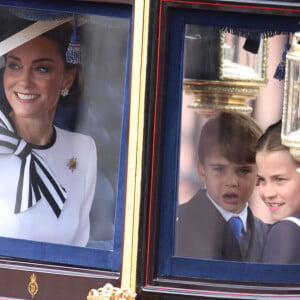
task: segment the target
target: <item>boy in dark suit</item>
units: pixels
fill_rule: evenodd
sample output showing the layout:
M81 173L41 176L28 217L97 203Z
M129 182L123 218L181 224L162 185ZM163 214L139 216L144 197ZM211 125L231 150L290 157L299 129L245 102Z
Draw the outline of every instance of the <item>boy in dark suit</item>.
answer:
M190 201L179 206L176 233L176 242L175 255L183 257L257 262L260 258L265 237L269 227L253 215L248 205L248 201L256 184L257 176L255 161L255 145L263 132L253 119L243 114L226 112L221 112L215 117L207 121L201 132L198 148L198 162L197 169L200 178L206 188L197 192Z

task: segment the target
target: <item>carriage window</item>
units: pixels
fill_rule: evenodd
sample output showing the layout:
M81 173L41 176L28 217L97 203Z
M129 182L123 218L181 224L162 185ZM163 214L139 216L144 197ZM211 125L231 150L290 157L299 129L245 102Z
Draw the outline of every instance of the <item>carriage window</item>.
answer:
M195 278L208 280L211 284L214 280L244 282L278 282L295 283L294 274L298 270L297 251L289 247L280 253L272 246L268 255L264 254L265 241L271 225L275 222L279 204L268 204L261 189L266 179L263 169L256 169L256 146L261 135L270 125L280 120L282 116L284 86L285 56L292 34L300 29L296 18L266 15L242 14L203 10L176 9L172 8L168 17L169 31L164 32L163 40L168 42L161 51L177 47L178 51L169 51L169 57L160 58L159 65L163 71L158 76L161 83L157 97L157 111L163 115L163 125L157 124L164 134L155 136L157 148L154 154L154 162L159 164L153 180L153 204L157 206L160 218L158 249L159 253L158 264L157 283L166 276L176 276L181 283L180 288L188 287L184 281L188 277L192 286L198 288ZM288 259L277 260L270 258L289 252L293 257L290 263ZM288 268L293 275L283 278L282 270ZM248 27L242 26L247 19ZM154 199L160 199L159 205ZM289 269L292 263L294 268Z
M81 5L79 9L74 3L63 10L47 10L47 6L21 8L4 6L0 8L1 30L0 34L1 70L1 161L9 172L2 172L0 192L2 223L0 234L1 240L0 255L13 257L116 270L120 269L120 250L122 238L125 166L127 157L127 119L129 59L130 8L119 6L118 13L109 5Z

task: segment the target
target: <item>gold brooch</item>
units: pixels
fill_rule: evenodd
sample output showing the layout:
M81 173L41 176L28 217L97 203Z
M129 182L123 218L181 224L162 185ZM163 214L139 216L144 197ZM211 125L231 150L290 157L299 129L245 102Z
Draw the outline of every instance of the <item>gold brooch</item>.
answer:
M67 165L69 169L73 172L77 167L77 161L76 157L73 156L69 161Z

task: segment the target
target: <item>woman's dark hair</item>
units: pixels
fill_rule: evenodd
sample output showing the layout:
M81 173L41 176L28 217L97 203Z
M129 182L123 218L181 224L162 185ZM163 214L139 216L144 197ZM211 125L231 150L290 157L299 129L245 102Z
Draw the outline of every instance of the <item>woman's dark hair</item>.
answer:
M82 69L80 64L76 65L65 62L65 68L68 69L77 68L76 75L72 87L70 88L69 95L64 97L60 96L59 105L64 106L70 106L77 105L80 101L82 97L83 90L84 84L84 79L82 73ZM71 23L66 23L57 27L43 34L46 37L56 42L59 47L60 52L64 61L66 61L66 52L70 42L72 33L73 27Z

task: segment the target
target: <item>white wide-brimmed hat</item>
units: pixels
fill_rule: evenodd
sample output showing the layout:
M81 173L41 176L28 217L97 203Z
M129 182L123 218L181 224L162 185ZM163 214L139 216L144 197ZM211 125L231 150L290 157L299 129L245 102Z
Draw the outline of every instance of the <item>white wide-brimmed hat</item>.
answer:
M73 17L69 17L61 20L45 21L37 21L25 28L2 41L0 43L0 56L2 56L6 54L10 51L16 48L37 37L50 30L67 22L72 21Z
M24 9L20 8L8 9L4 10L4 14L10 14L9 18L6 16L3 22L4 27L4 31L9 31L3 33L2 40L0 34L0 57L6 54L10 51L43 34L65 23L70 22L74 22L74 19L78 19L75 15L67 13L57 13L50 11L44 10ZM67 56L67 62L76 64L80 62L80 58L74 59L72 58L73 54ZM71 40L70 45L71 51L74 51L74 45L79 46L79 42ZM16 31L12 35L11 32L12 32L11 27L15 27ZM10 25L5 25L6 19L9 24ZM69 62L68 57L71 57ZM8 32L9 36L6 36ZM1 19L1 12L0 17Z

